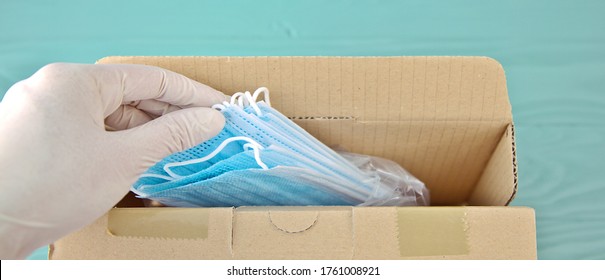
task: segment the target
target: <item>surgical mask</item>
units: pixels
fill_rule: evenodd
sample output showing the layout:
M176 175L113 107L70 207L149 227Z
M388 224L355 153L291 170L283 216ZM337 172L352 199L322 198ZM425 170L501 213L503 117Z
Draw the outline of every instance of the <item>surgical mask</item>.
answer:
M252 95L248 93L238 96L238 98L246 98L246 103L250 104L246 109L241 108L243 102L238 100L237 103L232 100L231 104L226 103L219 107L224 113L227 119L234 120L236 128L240 128L240 132L264 145L268 145L272 144L281 145L303 156L307 157L328 168L333 172L329 175L335 175L340 177L354 186L356 191L363 193L366 197L370 195L375 188L373 183L377 178L369 178L360 173L358 169L306 132L302 133L303 129L276 111L268 108L265 102L256 102L256 99L260 93L265 93L265 97L269 94L266 88L261 88ZM281 119L274 117L276 115L281 115ZM283 124L285 119L288 124ZM267 112L263 114L263 110Z
M236 105L243 108L245 103L249 105L243 109L248 115L242 115L241 110L235 110L242 117L253 123L262 123L266 124L265 130L273 129L273 135L281 135L281 139L289 139L301 150L299 153L305 155L309 155L313 153L312 159L316 159L320 163L330 163L328 166L331 170L339 175L342 180L348 181L357 190L363 189L366 197L371 196L376 199L393 195L390 187L381 185L379 177L377 172L368 172L364 173L356 166L318 140L303 129L276 110L270 107L269 94L267 88L259 88L253 95L247 94L243 94L234 97L240 99L236 102L232 101L230 105L224 104L226 108ZM264 94L265 101L256 102L259 94ZM240 100L246 98L244 102Z
M416 205L410 201L417 191L401 195L405 190L384 184L394 180L386 180L377 170L363 171L348 160L333 151L270 106L268 90L261 88L252 95L248 92L235 94L229 102L213 106L224 113L226 121L225 128L215 137L189 150L169 156L148 170L133 186L132 190L141 197L153 199L170 206L231 206L254 205L372 205ZM265 93L265 101L255 101L261 93Z
M343 191L343 182L316 171L315 168L321 168L311 161L299 157L287 150L277 146L271 146L265 149L255 145L253 140L240 137L236 140L248 141L252 148L222 161L194 175L172 179L156 185L140 185L132 189L141 197L152 199L171 206L203 206L207 207L220 206L267 205L353 205L364 201L357 199ZM206 161L211 159L211 155L207 158L203 158L195 161ZM221 146L223 148L234 140ZM178 164L189 164L185 162Z
M236 170L211 179L197 182L185 186L148 195L143 197L151 199L170 206L197 207L227 207L250 206L261 206L272 205L276 206L315 205L355 205L357 200L348 200L344 197L336 193L331 193L322 187L323 182L317 180L317 174L311 170L286 166L280 166L267 170L258 169Z
M208 156L227 140L237 136L226 126L218 135L206 141L187 150L173 154L165 158L147 170L145 174L135 184L135 186L141 184L151 184L157 181L151 178L166 179L170 180L176 177L187 176L209 167L216 163L221 161L232 155L239 153L243 151L243 145L229 145L222 153L218 154L207 161L198 161L197 159L203 158ZM190 164L178 164L171 168L174 164L181 162L193 162Z

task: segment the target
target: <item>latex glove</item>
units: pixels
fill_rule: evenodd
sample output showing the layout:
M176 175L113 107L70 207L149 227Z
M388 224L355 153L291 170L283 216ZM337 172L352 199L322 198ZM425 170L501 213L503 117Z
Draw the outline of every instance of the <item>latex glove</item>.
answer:
M208 107L225 100L225 96L216 90L175 73L155 67L139 65L101 65L51 64L41 69L31 77L12 86L0 105L0 258L24 258L34 250L90 223L104 214L127 194L131 185L147 168L168 155L191 147L216 135L225 126L222 114Z

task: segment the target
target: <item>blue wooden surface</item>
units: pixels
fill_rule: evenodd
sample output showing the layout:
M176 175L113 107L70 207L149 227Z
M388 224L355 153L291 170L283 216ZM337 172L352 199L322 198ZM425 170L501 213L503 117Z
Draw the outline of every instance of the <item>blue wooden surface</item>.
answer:
M57 61L90 63L106 55L482 55L497 58L505 68L517 131L520 182L518 195L513 204L535 207L537 215L539 257L543 259L605 259L605 161L605 1L420 1L166 1L159 3L136 1L31 1L1 0L0 5L0 98L14 82L27 77L44 64ZM31 255L35 259L45 258L44 248Z

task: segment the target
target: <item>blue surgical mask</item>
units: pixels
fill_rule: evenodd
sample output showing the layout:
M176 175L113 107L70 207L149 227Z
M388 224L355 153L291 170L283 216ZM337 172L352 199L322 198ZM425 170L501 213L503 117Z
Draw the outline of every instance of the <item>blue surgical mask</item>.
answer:
M349 182L351 186L354 186L355 190L362 193L366 197L373 193L375 186L371 184L374 180L359 172L359 169L353 166L326 146L307 133L303 134L298 131L303 130L287 118L281 117L291 124L289 125L283 125L281 120L270 116L274 114L280 114L275 111L270 114L263 114L261 110L258 106L263 102L256 103L256 100L252 99L248 108L244 109L232 104L226 104L221 108L227 119L233 120L234 126L240 129L240 133L245 135L264 145L269 145L273 144L282 146L314 161L330 170L330 176L337 176L343 180Z
M355 200L348 200L339 194L327 190L322 187L322 182L317 181L317 174L311 170L286 166L280 166L268 170L258 169L251 169L237 170L206 180L197 182L181 187L151 194L143 197L155 200L163 204L171 206L202 207L223 207L281 205L353 205L359 202Z
M251 149L235 155L193 175L169 180L153 185L138 185L132 189L142 198L152 199L171 206L185 206L186 201L188 206L202 206L206 207L219 206L272 205L354 205L364 202L362 198L355 198L358 194L343 192L344 186L341 181L316 171L320 166L289 151L276 146L271 146L265 149Z
M252 113L257 115L264 121L281 133L285 138L292 139L300 146L321 155L319 158L323 162L330 162L329 167L338 172L344 177L359 181L368 181L367 174L360 173L358 168L341 156L311 135L299 126L265 103L263 101L256 103L260 111L253 110L251 105L246 109Z
M215 137L189 150L171 155L148 170L133 186L132 190L141 197L153 199L170 206L232 206L255 205L392 205L415 205L411 200L416 191L402 195L405 190L384 184L395 179L386 179L378 170L362 171L354 164L329 148L270 106L268 90L261 88L252 95L248 92L235 94L229 102L213 106L224 114L226 121L224 129ZM265 93L265 101L255 101L261 93Z

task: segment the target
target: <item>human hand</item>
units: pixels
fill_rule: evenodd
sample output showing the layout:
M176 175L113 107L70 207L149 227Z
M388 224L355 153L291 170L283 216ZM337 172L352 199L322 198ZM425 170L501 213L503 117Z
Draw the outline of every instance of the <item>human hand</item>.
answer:
M216 135L224 126L223 115L208 107L225 100L225 96L216 90L175 73L155 67L139 65L104 65L52 64L42 68L31 77L10 87L0 107L0 258L24 258L34 250L88 224L101 216L123 198L139 175L156 162L171 154L191 147Z

